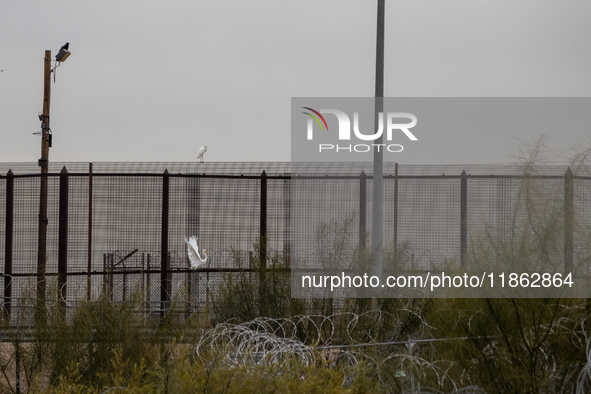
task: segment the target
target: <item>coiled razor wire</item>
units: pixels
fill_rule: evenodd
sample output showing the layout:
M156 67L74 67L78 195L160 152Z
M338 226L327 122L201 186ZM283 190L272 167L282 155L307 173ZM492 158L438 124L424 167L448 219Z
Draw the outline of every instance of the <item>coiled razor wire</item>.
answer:
M306 366L315 363L318 350L324 351L324 355L335 362L345 360L347 365L353 366L358 364L359 353L338 349L331 345L337 330L337 326L345 328L340 334L339 342L343 341L353 345L363 345L355 339L354 332L361 318L368 317L374 322L374 326L364 327L364 331L368 334L369 341L375 341L375 327L384 319L384 315L395 316L381 311L372 311L361 314L346 312L328 316L316 315L299 315L288 318L275 318L261 317L241 324L223 323L205 332L196 346L196 355L202 359L206 346L216 354L223 354L230 366L246 366L253 363L257 364L270 362L281 365L295 360Z
M446 382L454 387L453 393L476 393L485 394L484 390L476 386L460 387L450 378L449 371L452 367L452 363L431 362L421 357L392 350L385 359L379 360L364 352L358 351L360 347L388 345L399 345L413 347L409 344L427 343L445 339L432 339L384 342L375 342L376 337L369 335L372 342L362 343L355 340L354 331L362 317L372 317L377 323L387 315L394 316L380 311L372 311L360 314L350 312L340 313L329 316L313 315L300 315L289 318L272 318L262 317L240 324L222 323L203 333L196 346L195 355L204 362L208 362L211 353L230 367L252 368L257 365L273 365L289 369L291 363L296 362L304 366L314 365L320 356L331 367L343 367L347 369L345 383L354 379L354 368L363 360L376 366L391 360L401 367L405 366L419 375L433 374L441 387ZM332 345L338 325L344 326L346 335L340 337L339 341L346 340L348 345ZM443 392L423 389L415 393L441 393ZM308 341L314 345L308 345L303 341Z
M206 332L200 339L196 347L197 356L202 357L203 348L208 345L214 353L223 355L228 365L247 367L253 364L266 364L271 363L285 366L287 362L296 361L303 365L308 366L315 362L314 352L311 347L292 337L280 337L273 333L264 330L269 327L257 322L252 326L248 323L238 325L230 324L219 324L213 329Z
M290 367L287 363L295 361L307 366L322 358L329 367L340 366L348 368L347 374L349 378L355 373L354 368L362 361L381 367L387 363L421 381L429 375L439 387L453 386L451 393L486 393L482 388L472 385L464 386L462 377L458 383L451 377L453 369L459 367L454 362L442 360L429 360L419 354L429 348L421 348L418 355L413 349L413 345L430 346L439 341L464 340L486 337L475 336L454 338L433 338L429 331L430 327L415 313L409 310L400 311L396 313L373 311L358 314L351 312L337 313L329 316L315 315L299 315L288 318L272 318L262 317L240 324L224 323L204 332L196 348L196 355L205 361L208 351L224 358L228 366L250 367L262 364L271 364ZM577 379L576 394L588 394L591 384L591 339L586 333L584 322L580 322L581 330L572 338L577 341L583 334L587 362L580 371ZM414 314L423 322L421 331L414 333L419 339L400 340L397 328L402 324L401 312ZM544 367L552 376L552 371L557 370L556 362L548 349L540 349ZM551 332L570 331L568 322L559 319L553 327L547 327ZM385 322L394 327L391 339L379 332ZM491 341L483 351L491 353L498 344L494 336L487 336ZM372 346L379 346L383 357L376 357L374 352L359 351ZM415 388L414 393L445 393L435 389ZM378 367L378 379L384 380ZM471 332L472 319L468 319Z

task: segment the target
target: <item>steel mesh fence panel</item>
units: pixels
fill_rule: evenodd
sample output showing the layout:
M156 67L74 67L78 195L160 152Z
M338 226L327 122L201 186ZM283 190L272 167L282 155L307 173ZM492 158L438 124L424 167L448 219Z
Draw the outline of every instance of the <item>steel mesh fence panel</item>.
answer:
M93 247L92 260L94 269L103 272L117 270L120 266L125 267L127 260L136 255L150 255L152 269L160 268L161 258L160 252L161 236L162 192L162 178L157 176L97 176L93 176L93 224L92 243ZM100 294L105 288L104 279L93 277L93 294Z
M400 188L400 180L393 176L388 176L383 179L383 247L386 253L394 247L398 242L398 223L399 217L398 213L400 209L399 202L395 199L399 198ZM367 191L371 202L373 199L373 179L372 182L368 182L370 190ZM389 267L387 264L387 258L385 258L384 269L385 271L389 271L394 267ZM368 214L369 218L368 222L371 222L371 216L372 218L371 210ZM366 228L371 231L371 226Z
M276 256L298 268L322 267L327 257L325 247L331 241L329 232L337 230L346 235L348 254L340 255L342 267L350 265L363 242L362 231L371 232L373 180L369 166L364 178L355 166L320 165L307 175L292 177L290 163L94 163L91 195L88 163L72 163L68 165L67 298L70 303L86 297L89 273L91 277L91 298L95 299L105 292L116 302L141 297L147 309L155 313L162 309L162 257L168 262L170 286L168 296L170 300L186 303L188 310L203 305L223 283L230 270L251 269L258 260L262 220L266 226L266 249L268 258ZM462 169L466 169L467 237L467 254L473 257L482 252L482 239L508 244L518 235L540 240L534 229L551 224L556 233L546 241L553 264L565 264L565 166L547 166L522 178L519 166L399 166L397 178L392 165L384 169L384 248L407 246L410 253L406 264L415 269L424 270L460 264L461 230ZM15 166L12 271L12 297L34 296L37 283L40 188L39 168L28 162ZM578 274L589 275L589 217L591 213L591 180L581 172L574 177L572 204L574 208L573 263ZM58 272L60 176L61 164L51 163L48 178L48 216L46 265L47 297L51 296ZM190 270L185 237L198 236L199 247L210 252L208 262L195 271ZM0 198L0 260L5 267L6 201ZM266 204L262 202L262 170L266 172ZM7 176L0 176L0 195L6 195ZM162 255L163 225L167 234L167 256ZM169 165L168 194L164 193L164 172ZM291 256L292 247L309 254ZM92 218L89 222L89 202L92 198ZM369 247L372 239L368 235L364 246ZM325 171L322 175L309 176L316 171ZM163 210L165 197L168 202L168 211ZM4 289L10 279L3 277ZM256 282L258 275L249 275Z
M285 177L281 177L277 179L269 179L267 185L267 247L277 253L281 255L283 260L287 262L290 249L291 231L291 214L290 210L291 202L291 179Z
M197 196L194 200L194 205L189 209L195 209L189 217L193 218L193 223L189 223L189 235L199 235L198 243L201 249L206 249L210 252L206 268L238 268L238 263L234 257L234 253L244 256L253 251L259 236L260 200L260 179L210 178L190 178ZM221 274L212 272L189 273L196 304L204 304L212 291L222 285L224 279Z
M591 231L591 222L589 219L591 216L591 179L587 177L582 179L576 179L574 186L574 210L575 214L574 239L574 259L575 269L578 275L587 276L591 275L591 246L589 242Z
M349 268L353 262L353 258L359 244L359 205L360 181L358 176L337 177L331 176L324 177L305 177L292 179L292 206L291 217L296 218L292 223L291 243L299 253L295 257L295 266L300 269L306 269L318 267L325 269ZM366 229L372 224L368 221ZM347 243L341 246L341 242Z
M474 255L479 253L482 246L477 240L489 237L500 243L505 243L511 241L516 204L519 197L519 185L513 178L475 178L469 177L468 182L468 224L469 254Z
M246 251L253 250L253 244L259 236L260 198L260 179L247 179L241 180L231 179L199 178L198 183L199 196L198 201L199 228L193 228L191 235L198 235L200 246L211 251L211 266L220 267L234 267L231 254L232 248L239 251Z
M37 274L38 262L38 253L39 203L40 199L39 188L41 178L24 177L14 177L14 211L13 236L12 274ZM57 265L57 246L58 206L56 197L59 187L59 182L57 177L48 176L48 202L47 215L48 219L46 253L44 261L46 272L55 272ZM13 277L12 296L19 297L23 295L27 286L23 286L22 282Z
M46 258L45 268L47 273L53 273L57 272L58 260L58 252L59 208L59 176L48 176L47 215L48 220L47 229ZM37 261L34 258L33 261Z
M68 210L68 272L86 272L88 269L88 247L89 219L89 182L87 176L69 176L69 183ZM81 294L86 294L84 289Z
M459 261L460 239L460 181L459 177L444 176L436 178L412 178L400 177L398 193L398 243L407 243L410 250L410 268L418 270L427 270L434 266L444 266Z

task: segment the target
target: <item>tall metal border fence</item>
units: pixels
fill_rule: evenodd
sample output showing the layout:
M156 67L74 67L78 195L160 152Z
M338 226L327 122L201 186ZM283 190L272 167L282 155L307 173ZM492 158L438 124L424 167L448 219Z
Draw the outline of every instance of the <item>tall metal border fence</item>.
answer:
M211 288L219 285L229 271L252 270L252 255L257 252L264 258L268 252L289 253L294 227L291 170L290 163L124 163L51 163L47 177L47 237L45 258L38 255L41 175L36 163L0 163L0 263L4 310L10 315L12 300L33 295L73 302L106 295L115 302L139 296L150 310L160 310L179 295L193 308L207 302ZM405 243L412 245L412 264L424 265L453 260L463 264L469 251L471 236L484 230L485 223L493 224L497 230L509 227L523 175L522 169L515 165L478 166L449 166L387 165L384 174L384 245ZM310 178L299 191L320 201L328 190L335 194L329 210L321 204L297 208L311 213L312 220L335 220L339 212L354 211L359 225L358 237L371 227L371 176L370 172L352 173L349 167L336 164L319 165ZM565 195L558 208L564 210L564 265L572 265L577 258L577 245L582 242L573 233L574 216L587 224L591 218L590 178L572 174L568 166L545 166L540 173L531 176L543 190L557 190ZM210 262L196 271L190 270L184 239L193 235L198 236L199 246L210 251ZM43 294L39 293L39 282L44 282Z

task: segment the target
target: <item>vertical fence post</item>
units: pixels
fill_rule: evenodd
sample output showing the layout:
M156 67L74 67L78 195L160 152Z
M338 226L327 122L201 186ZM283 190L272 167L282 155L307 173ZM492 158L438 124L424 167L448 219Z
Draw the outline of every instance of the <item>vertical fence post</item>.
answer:
M397 249L397 243L398 221L398 163L395 163L394 192L394 205L393 222L394 220L393 227L393 237L394 247L396 251Z
M460 245L460 258L461 266L464 267L466 266L467 251L467 175L464 169L461 174L461 192L460 190L461 210Z
M65 165L60 173L59 198L58 251L58 291L61 297L61 303L63 307L65 307L67 294L66 290L67 280L67 263L68 241L68 200L69 178L68 172Z
M259 252L260 264L260 278L262 284L265 278L266 272L267 246L267 175L265 171L261 172L260 197L260 248Z
M107 284L107 274L106 276L107 269L106 258L106 254L103 253L103 285L102 283L103 289L103 294L106 294Z
M185 273L187 280L187 296L186 303L187 307L185 317L187 320L190 316L192 303L193 288L192 279L192 273L190 272Z
M367 193L367 176L363 170L360 175L360 181L359 204L359 243L360 249L364 249L366 246L366 215Z
M152 305L151 302L152 297L151 296L151 284L150 280L151 272L151 266L150 262L151 255L147 253L146 260L147 273L146 278L146 289L147 309L147 313L149 313Z
M9 169L6 180L6 204L5 227L5 251L4 284L4 311L7 318L11 317L12 277L13 239L14 187L14 173Z
M108 258L107 262L109 267L107 273L108 271L109 287L108 285L109 293L109 299L112 303L114 300L114 254L110 252L107 256Z
M88 253L87 260L88 258L87 267L87 301L90 301L91 291L91 279L92 257L92 198L93 194L92 173L92 163L89 163L89 176L88 183L89 181L88 200Z
M573 175L570 167L568 167L564 177L564 269L565 273L572 272L573 266L573 241L574 213L574 188Z
M169 269L168 246L169 214L169 173L167 169L163 172L162 212L161 244L161 298L163 317L170 301L170 291L171 285Z
M249 284L253 284L252 274L253 272L253 259L254 259L252 250L251 252L250 250L248 253L248 257L249 279Z
M40 187L40 198L38 240L37 263L37 306L36 319L41 322L45 321L46 272L47 246L47 230L48 224L47 209L48 187L48 168L46 165L41 168Z
M145 253L141 253L141 266L140 281L141 297L140 301L143 306L144 296L145 296L144 292L146 288L145 283L145 269L146 271L145 264Z

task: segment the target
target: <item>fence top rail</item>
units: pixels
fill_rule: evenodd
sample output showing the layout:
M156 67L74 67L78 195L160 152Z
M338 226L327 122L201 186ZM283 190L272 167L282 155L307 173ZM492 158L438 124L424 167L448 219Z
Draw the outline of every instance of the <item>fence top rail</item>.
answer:
M162 173L166 169L171 173L197 173L235 175L247 175L258 176L264 171L269 175L282 175L292 173L300 173L357 174L363 170L367 173L373 172L373 162L329 162L319 163L277 162L150 162L54 162L48 162L50 173L59 172L64 166L72 173L87 173L91 164L94 173ZM468 173L481 175L494 174L504 174L513 175L523 173L526 169L522 163L488 164L398 164L391 162L384 162L384 174L393 173L397 165L399 175L424 175L459 174L464 170ZM27 174L40 172L38 162L0 162L0 174L5 175L10 168L16 174ZM545 164L541 163L534 167L546 174L558 175L563 174L571 164L567 163L561 163Z
M286 174L282 175L266 175L267 179L285 180L290 179L304 180L325 179L357 179L361 178L361 174L357 175L350 175L328 174L317 175L303 174L301 175ZM166 175L175 178L199 178L222 179L261 179L262 175L227 175L223 174L187 173L188 174L177 173L171 174ZM562 179L565 175L506 175L508 174L498 175L493 174L487 175L478 175L466 174L467 177L473 179L519 179L525 177L533 179ZM458 179L463 175L450 174L432 175L397 175L387 174L383 176L383 179ZM92 172L92 177L163 177L165 173L96 173ZM12 175L12 178L38 178L43 176L52 177L58 177L64 175L60 173L51 173L45 174L36 173L32 174L18 174ZM88 177L90 173L68 173L67 175L71 177ZM583 176L573 175L571 178L581 180L591 180L591 176ZM373 175L369 174L365 174L366 179L373 179ZM0 175L0 179L7 179L8 175Z
M87 177L90 171L97 177L122 176L145 177L161 177L167 171L169 177L248 179L259 179L264 171L268 179L290 179L297 175L301 178L313 178L352 179L359 178L364 170L367 179L372 179L373 163L355 163L351 162L335 163L249 162L209 162L203 163L185 162L50 162L47 176L58 176L64 166L72 177ZM383 171L385 179L395 178L397 173L398 179L435 179L442 178L453 179L461 176L464 170L469 178L522 178L527 169L518 163L508 164L483 164L431 165L399 164L385 161ZM9 170L13 171L12 178L41 177L40 170L37 162L0 162L0 179L6 179ZM528 176L532 178L557 179L563 177L570 165L566 163L536 165L534 173ZM578 179L591 179L591 174L587 167L581 166L573 178Z

